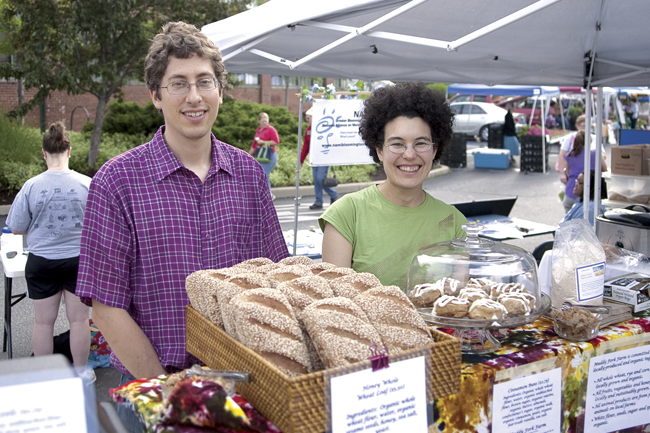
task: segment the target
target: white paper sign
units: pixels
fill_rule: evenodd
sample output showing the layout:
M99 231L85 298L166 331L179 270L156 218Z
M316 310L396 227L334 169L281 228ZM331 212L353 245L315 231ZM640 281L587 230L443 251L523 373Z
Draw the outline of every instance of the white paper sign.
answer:
M82 381L79 377L66 379L40 382L0 387L0 433L22 433L40 431L45 431L49 433L63 433L86 432L86 422L84 398Z
M556 368L548 371L522 377L494 385L493 390L493 405L492 432L533 433L548 433L561 431L561 395L562 385L561 368Z
M578 301L584 301L594 299L603 296L605 268L605 262L601 262L592 264L576 268L576 278Z
M367 164L375 164L358 132L363 104L363 100L315 100L313 105L312 126L310 148L310 164L316 166Z
M592 358L590 362L585 411L585 432L608 432L650 423L650 346L645 345Z
M332 433L376 433L387 432L400 433L407 432L412 433L427 432L425 357L422 356L392 363L389 367L374 372L368 369L330 379Z

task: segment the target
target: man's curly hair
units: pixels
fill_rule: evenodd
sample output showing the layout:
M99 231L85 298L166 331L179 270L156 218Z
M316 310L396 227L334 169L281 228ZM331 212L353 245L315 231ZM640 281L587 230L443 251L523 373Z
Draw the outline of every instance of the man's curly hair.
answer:
M371 97L365 101L359 132L369 150L370 155L376 163L380 163L377 150L384 145L385 124L402 115L408 118L414 118L418 117L425 121L430 127L433 141L437 147L434 163L440 159L445 148L451 140L453 132L452 128L454 116L444 95L433 91L421 83L402 83L394 86L381 88L375 91Z

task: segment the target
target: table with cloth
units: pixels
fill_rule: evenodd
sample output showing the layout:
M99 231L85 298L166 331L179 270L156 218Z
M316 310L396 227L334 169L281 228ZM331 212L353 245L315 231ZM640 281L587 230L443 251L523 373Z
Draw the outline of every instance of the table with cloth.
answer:
M635 315L634 319L601 329L596 338L585 342L572 342L561 338L554 333L552 320L544 317L530 324L511 330L502 342L502 348L493 353L480 355L464 354L461 372L461 389L460 393L437 400L434 404L434 421L428 432L490 432L492 428L492 391L494 382L500 371L530 364L537 361L550 360L555 357L554 367L562 367L562 431L571 433L584 431L585 399L587 388L590 359L597 356L632 347L647 344L650 340L650 309ZM639 431L649 431L640 427ZM637 429L629 429L625 431L637 431Z

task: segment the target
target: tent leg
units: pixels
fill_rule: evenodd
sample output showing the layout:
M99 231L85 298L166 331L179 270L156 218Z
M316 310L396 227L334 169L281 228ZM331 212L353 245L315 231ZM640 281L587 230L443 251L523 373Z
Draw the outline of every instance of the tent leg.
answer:
M299 117L297 149L296 179L296 188L294 202L295 202L294 213L294 232L293 251L292 255L295 256L297 252L298 236L298 217L300 202L299 192L300 180L300 160L302 140L302 127L303 105L303 99L301 94L299 104Z

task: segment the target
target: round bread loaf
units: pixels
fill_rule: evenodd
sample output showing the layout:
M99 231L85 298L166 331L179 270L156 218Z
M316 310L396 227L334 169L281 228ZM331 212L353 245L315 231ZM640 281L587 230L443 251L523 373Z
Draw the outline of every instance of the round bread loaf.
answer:
M331 269L336 267L336 265L329 263L325 262L322 262L318 263L314 263L313 265L309 266L310 269L314 275L318 275L321 272L327 269Z
M244 291L260 288L268 288L271 284L270 280L264 275L252 272L248 273L236 274L223 281L216 289L216 295L221 313L225 332L239 341L239 337L236 332L233 313L230 307L230 302L233 297Z
M462 299L449 295L444 295L436 300L433 307L432 312L433 315L444 317L461 318L467 316L469 310L470 302L466 299Z
M361 273L356 273L350 274L331 280L329 284L335 296L342 296L352 299L365 291L374 287L381 286L380 280L374 275L370 273L365 272Z
M280 283L294 279L307 276L313 276L313 273L309 269L309 268L303 265L281 265L281 267L268 271L266 274L271 281L272 287L276 287Z
M255 267L258 267L274 263L272 260L265 257L260 257L251 259L242 262L237 265L234 267L238 266L251 265Z
M352 268L342 267L335 267L333 268L325 269L317 275L330 280L331 280L347 275L356 273Z
M242 343L276 366L287 375L293 377L313 371L309 362L309 358L301 330L292 308L285 296L279 290L264 288L248 290L239 294L231 299L230 304L233 314L237 334Z
M389 354L393 354L414 348L429 345L434 343L426 324L406 295L396 286L380 286L368 290L356 296L353 300L367 315L371 323L377 330Z
M203 316L222 329L224 329L224 326L219 306L217 300L213 297L216 293L216 285L220 281L212 276L213 270L200 270L190 274L186 278L185 286L188 297L193 308Z
M292 306L299 323L308 352L310 361L314 371L324 370L324 366L313 343L305 325L302 313L305 307L318 300L335 297L330 287L328 280L318 276L306 276L283 282L278 284L277 289L285 295Z
M364 311L350 299L342 297L335 297L314 302L303 310L303 316L304 322L321 359L326 368L343 366L367 359L372 355L369 346L374 344L378 347L383 347L383 343L376 329L370 322Z
M415 286L409 297L415 306L420 307L432 307L436 300L440 297L444 295L444 289L441 285L433 283L427 283L425 284L420 284Z
M485 299L481 299L476 301L471 304L468 315L470 319L481 320L495 320L504 318L507 313L507 311L503 305L496 301L487 298Z
M281 260L277 263L284 265L299 265L310 266L314 264L314 262L311 258L304 256L291 256L293 257L288 257Z

